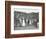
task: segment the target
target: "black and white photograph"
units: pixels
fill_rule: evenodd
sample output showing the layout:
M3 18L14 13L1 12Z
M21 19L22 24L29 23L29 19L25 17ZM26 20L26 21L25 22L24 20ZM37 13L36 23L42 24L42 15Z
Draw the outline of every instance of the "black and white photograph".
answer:
M14 11L14 30L23 30L27 29L25 30L30 29L38 29L39 25L38 22L39 24L39 12L32 12L28 13L20 11Z

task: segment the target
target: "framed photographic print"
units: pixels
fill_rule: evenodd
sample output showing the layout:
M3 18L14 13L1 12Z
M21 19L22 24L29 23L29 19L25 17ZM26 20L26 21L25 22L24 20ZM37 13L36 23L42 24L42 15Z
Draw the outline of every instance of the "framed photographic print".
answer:
M40 36L44 36L45 34L45 4L44 3L40 3L30 2L24 2L10 1L5 1L5 38L10 38L23 37L27 37Z

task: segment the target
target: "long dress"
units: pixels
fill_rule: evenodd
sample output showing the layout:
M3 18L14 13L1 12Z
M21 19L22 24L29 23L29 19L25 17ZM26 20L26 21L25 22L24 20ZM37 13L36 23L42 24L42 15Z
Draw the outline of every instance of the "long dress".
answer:
M24 17L22 21L22 26L25 26L25 22Z

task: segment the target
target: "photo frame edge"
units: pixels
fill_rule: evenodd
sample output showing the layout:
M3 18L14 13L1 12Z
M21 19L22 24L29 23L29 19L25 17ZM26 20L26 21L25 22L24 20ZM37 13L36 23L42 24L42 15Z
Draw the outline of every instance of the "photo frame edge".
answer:
M9 14L8 13L7 9L8 9L8 6L10 8L11 3L9 1L8 2L7 1L5 1L5 14L6 16L5 16L5 38L10 38L10 37L13 38L13 37L15 38L20 36L20 37L33 37L33 35L32 36L27 34L28 36L27 36L26 35L24 36L24 35L16 35L16 37L15 37L15 35L12 35L10 34L10 30L8 31L8 28L10 28L10 24L9 24L9 27L8 27L8 24L7 24L7 16L10 16L10 11ZM36 34L36 35L34 34L34 36L44 36L45 35L45 6L44 6L44 3L41 3L42 5L41 5L43 9L42 10L43 10L42 15L43 15L42 20L44 21L42 23L43 23L43 27L42 27L42 34L41 33L38 33L39 35ZM10 17L9 17L10 20ZM30 2L31 3L31 2ZM40 3L39 3L40 4ZM44 18L44 19L43 19ZM9 23L9 22L8 22ZM7 28L7 29L6 29Z

